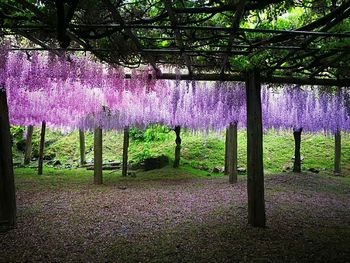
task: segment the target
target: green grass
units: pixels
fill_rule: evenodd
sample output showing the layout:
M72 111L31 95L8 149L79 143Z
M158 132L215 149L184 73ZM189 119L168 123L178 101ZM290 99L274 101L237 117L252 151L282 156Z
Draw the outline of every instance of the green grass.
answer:
M223 167L224 163L224 140L225 134L223 130L222 132L196 133L183 130L181 135L182 139L181 160L182 165L210 170L214 167ZM288 167L292 167L294 152L294 143L292 131L280 131L268 130L264 135L264 167L267 172L279 172ZM302 165L303 169L314 168L332 169L333 165L334 145L334 137L321 134L310 134L302 133L301 153L304 159ZM64 164L70 164L77 165L79 158L79 147L78 132L74 131L63 135L59 132L48 130L46 139L49 143L45 150L45 154L54 154L56 159L60 160ZM165 140L161 141L141 142L130 140L129 156L129 160L137 162L146 156L157 156L165 153L172 161L175 144L175 132L171 132L162 136ZM122 149L123 137L122 133L114 131L105 131L103 139L103 145L104 149L103 158L105 162L113 160L122 160ZM246 167L246 134L245 130L239 130L238 135L238 167ZM345 135L342 140L342 164L344 168L350 169L350 139ZM92 132L86 132L86 157L88 161L93 161L93 136ZM36 129L34 135L34 152L38 152L39 129ZM15 162L21 162L23 158L22 154L14 150Z
M73 185L79 188L88 186L95 187L100 187L109 186L125 182L132 183L132 182L149 181L153 181L182 180L191 179L206 176L207 173L188 167L182 167L178 169L174 169L169 166L157 170L157 172L151 171L139 171L136 173L136 177L122 177L120 171L103 171L103 176L104 186L93 186L93 172L82 168L76 169L57 169L49 167L44 167L44 174L40 176L37 175L36 169L30 168L15 168L15 174L16 186L22 189L59 189L69 187Z

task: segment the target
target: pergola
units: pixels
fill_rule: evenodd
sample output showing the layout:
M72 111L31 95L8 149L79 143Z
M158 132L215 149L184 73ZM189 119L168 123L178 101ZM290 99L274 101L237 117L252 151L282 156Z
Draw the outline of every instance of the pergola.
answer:
M350 0L328 0L290 1L274 0L259 1L253 0L202 0L198 1L184 0L175 1L167 0L97 0L81 1L77 0L55 1L46 0L40 1L18 0L0 3L1 35L16 38L11 50L49 50L59 55L66 51L89 51L101 60L111 64L134 68L147 64L151 66L159 79L205 80L212 81L245 81L247 98L247 140L248 210L248 222L254 226L265 226L264 186L261 107L260 89L262 83L338 86L349 86L350 74L349 68L350 40ZM15 198L8 118L5 92L1 90L0 105L0 213L0 223L11 225L15 224ZM160 72L168 66L183 68L182 73L179 77L171 72ZM300 18L299 23L286 15L290 9L302 11L295 19ZM281 23L281 17L287 22ZM30 41L23 41L24 37Z

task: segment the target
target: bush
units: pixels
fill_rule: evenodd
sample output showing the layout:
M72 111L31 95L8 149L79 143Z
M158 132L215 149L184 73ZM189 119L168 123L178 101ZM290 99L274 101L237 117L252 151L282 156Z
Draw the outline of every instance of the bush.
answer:
M150 124L146 129L142 130L141 130L137 128L130 128L130 138L135 141L142 142L164 141L168 139L169 133L171 129L163 125L157 124Z

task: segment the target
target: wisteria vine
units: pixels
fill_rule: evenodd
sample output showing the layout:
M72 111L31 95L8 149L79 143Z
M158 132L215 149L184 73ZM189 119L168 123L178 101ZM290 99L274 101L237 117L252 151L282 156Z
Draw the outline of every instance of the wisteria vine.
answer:
M59 56L55 54L34 52L29 56L22 52L9 52L4 44L0 49L0 85L7 90L11 124L20 125L38 125L43 121L53 128L70 128L91 129L98 127L105 129L121 129L127 126L144 127L151 123L160 123L173 127L178 125L192 129L208 129L221 130L234 121L241 127L245 127L246 121L245 87L243 83L226 82L182 81L158 80L149 77L153 74L152 69L133 70L130 79L126 79L123 68L110 66L97 62L88 56ZM287 129L301 128L305 131L318 131L333 132L341 130L350 131L349 107L345 102L350 95L348 90L339 88L333 92L323 92L316 88L295 86L279 88L262 87L263 128Z

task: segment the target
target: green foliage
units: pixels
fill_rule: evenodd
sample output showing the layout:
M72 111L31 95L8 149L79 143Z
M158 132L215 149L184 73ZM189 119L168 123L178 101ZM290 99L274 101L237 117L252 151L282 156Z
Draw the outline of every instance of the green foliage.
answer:
M169 136L168 135L170 131L170 129L163 125L156 124L152 125L149 125L146 129L142 130L141 130L137 128L130 128L130 138L134 140L134 141L143 142L161 141L165 141Z
M150 148L148 143L145 143L143 149L141 151L136 153L135 156L136 160L141 161L147 158L151 157Z
M23 126L11 126L10 131L11 134L13 139L17 141L23 139L24 131L24 130Z

